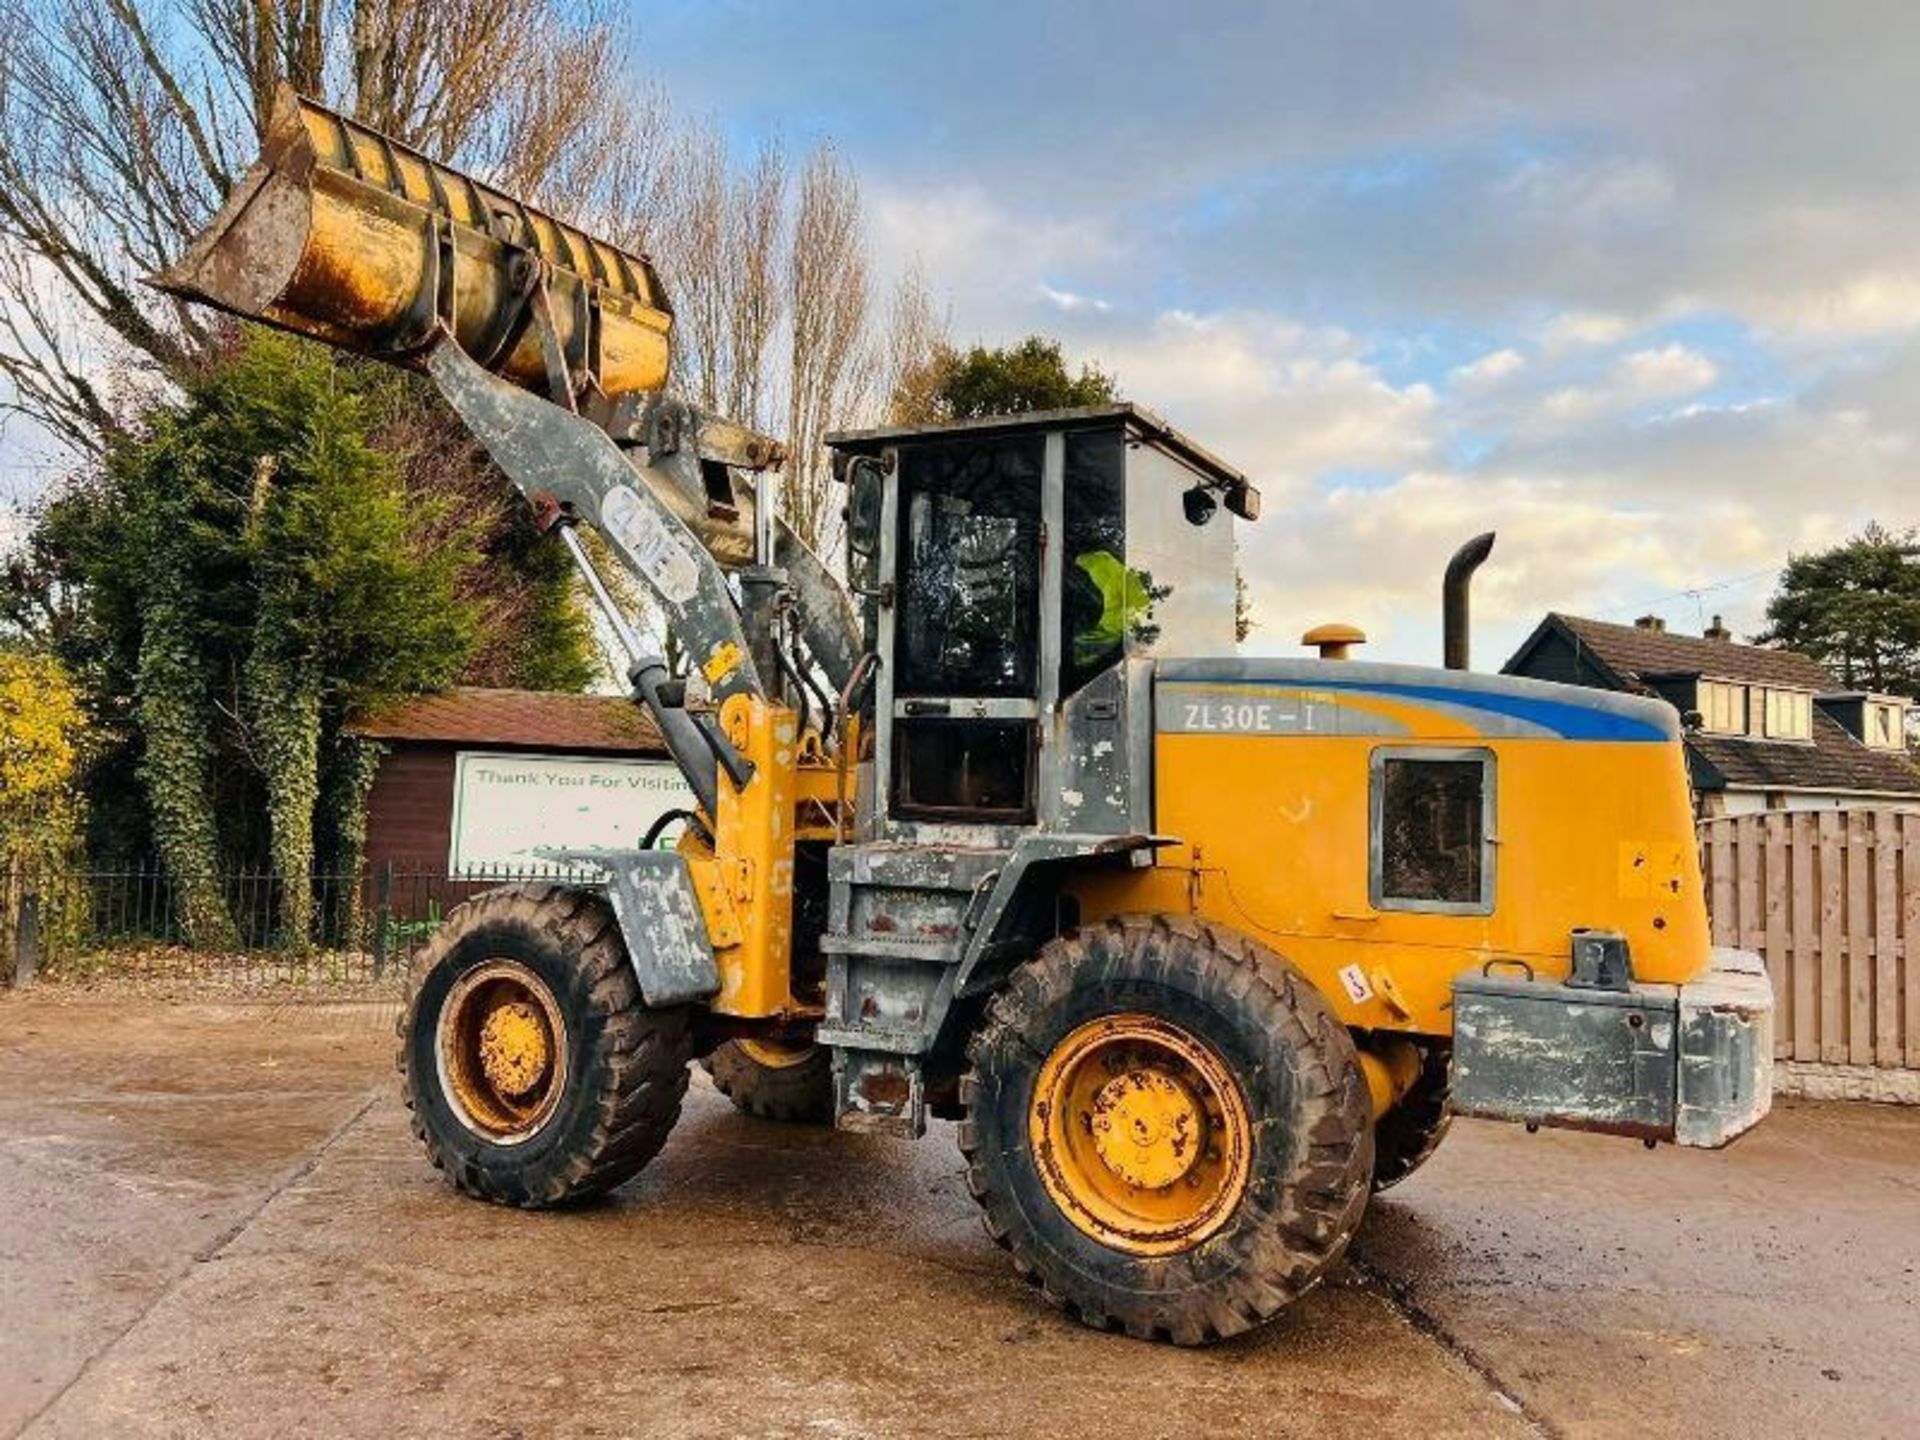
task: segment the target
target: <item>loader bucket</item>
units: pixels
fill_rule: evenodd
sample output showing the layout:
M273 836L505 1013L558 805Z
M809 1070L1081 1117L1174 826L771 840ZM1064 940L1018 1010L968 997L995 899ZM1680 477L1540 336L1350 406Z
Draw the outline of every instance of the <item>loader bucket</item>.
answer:
M671 310L649 261L581 232L283 87L256 162L203 234L152 283L172 294L319 339L351 352L407 363L444 322L465 352L503 380L545 392L547 383L538 330L529 324L534 253L548 266L554 320L571 373L609 395L661 389L669 372Z

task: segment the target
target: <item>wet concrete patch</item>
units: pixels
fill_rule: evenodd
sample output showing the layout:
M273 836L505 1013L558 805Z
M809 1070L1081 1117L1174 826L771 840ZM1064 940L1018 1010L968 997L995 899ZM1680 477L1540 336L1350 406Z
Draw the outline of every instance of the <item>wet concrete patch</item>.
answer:
M261 1007L218 1007L199 1013L8 997L0 1006L0 1309L0 1434L10 1434L51 1401L161 1297L200 1253L245 1219L270 1189L363 1105L372 1088L373 1028L367 1014L316 1012L287 1028Z
M1091 1333L1041 1307L982 1236L945 1135L917 1148L749 1122L700 1084L666 1157L613 1204L573 1213L534 1214L484 1206L453 1194L427 1168L394 1102L384 1102L97 1366L34 1433L82 1436L180 1414L221 1433L272 1433L278 1406L345 1433L914 1435L1063 1434L1261 1433L1290 1416L1327 1435L1368 1435L1383 1421L1441 1435L1494 1434L1522 1429L1474 1377L1401 1321L1379 1296L1349 1283L1327 1289L1263 1335L1207 1353L1176 1352Z
M1376 1201L1355 1249L1409 1307L1435 1321L1562 1434L1604 1436L1656 1433L1741 1437L1814 1434L1911 1435L1920 1418L1920 1110L1786 1101L1762 1127L1725 1152L1641 1149L1602 1138L1462 1122L1425 1171Z

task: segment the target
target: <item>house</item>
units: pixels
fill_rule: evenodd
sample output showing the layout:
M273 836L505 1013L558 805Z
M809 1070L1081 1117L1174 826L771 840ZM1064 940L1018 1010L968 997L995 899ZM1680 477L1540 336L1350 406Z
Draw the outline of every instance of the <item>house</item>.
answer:
M523 873L543 866L533 851L542 846L635 846L662 813L691 805L691 796L651 720L634 701L620 697L464 687L410 699L354 722L351 733L380 743L382 752L368 800L365 856L376 878L395 888L393 908L410 913L428 898L439 904L459 899L488 877Z
M1700 637L1670 632L1660 618L1646 615L1629 626L1550 612L1504 666L1507 674L1656 696L1674 705L1687 718L1686 753L1701 816L1763 811L1861 807L1920 810L1920 774L1907 755L1905 718L1912 698L1844 690L1816 660L1797 652L1735 643L1719 617Z

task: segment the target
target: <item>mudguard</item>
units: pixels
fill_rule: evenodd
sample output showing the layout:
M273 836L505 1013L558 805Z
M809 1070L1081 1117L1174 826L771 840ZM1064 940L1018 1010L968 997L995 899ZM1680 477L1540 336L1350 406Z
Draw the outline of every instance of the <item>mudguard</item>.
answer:
M544 847L535 852L542 860L590 868L600 873L646 1005L656 1008L709 1000L720 992L720 976L688 866L677 852L662 850L569 849Z

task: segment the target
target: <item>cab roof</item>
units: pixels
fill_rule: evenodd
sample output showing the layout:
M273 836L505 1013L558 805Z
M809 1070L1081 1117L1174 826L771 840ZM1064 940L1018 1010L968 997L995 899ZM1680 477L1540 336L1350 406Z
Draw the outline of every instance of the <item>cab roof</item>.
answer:
M1130 401L1100 405L988 416L945 423L842 431L827 435L823 442L831 448L853 454L874 454L884 448L915 440L960 435L988 438L1025 432L1105 428L1117 421L1124 425L1129 437L1162 450L1225 489L1253 488L1245 475L1146 408Z

